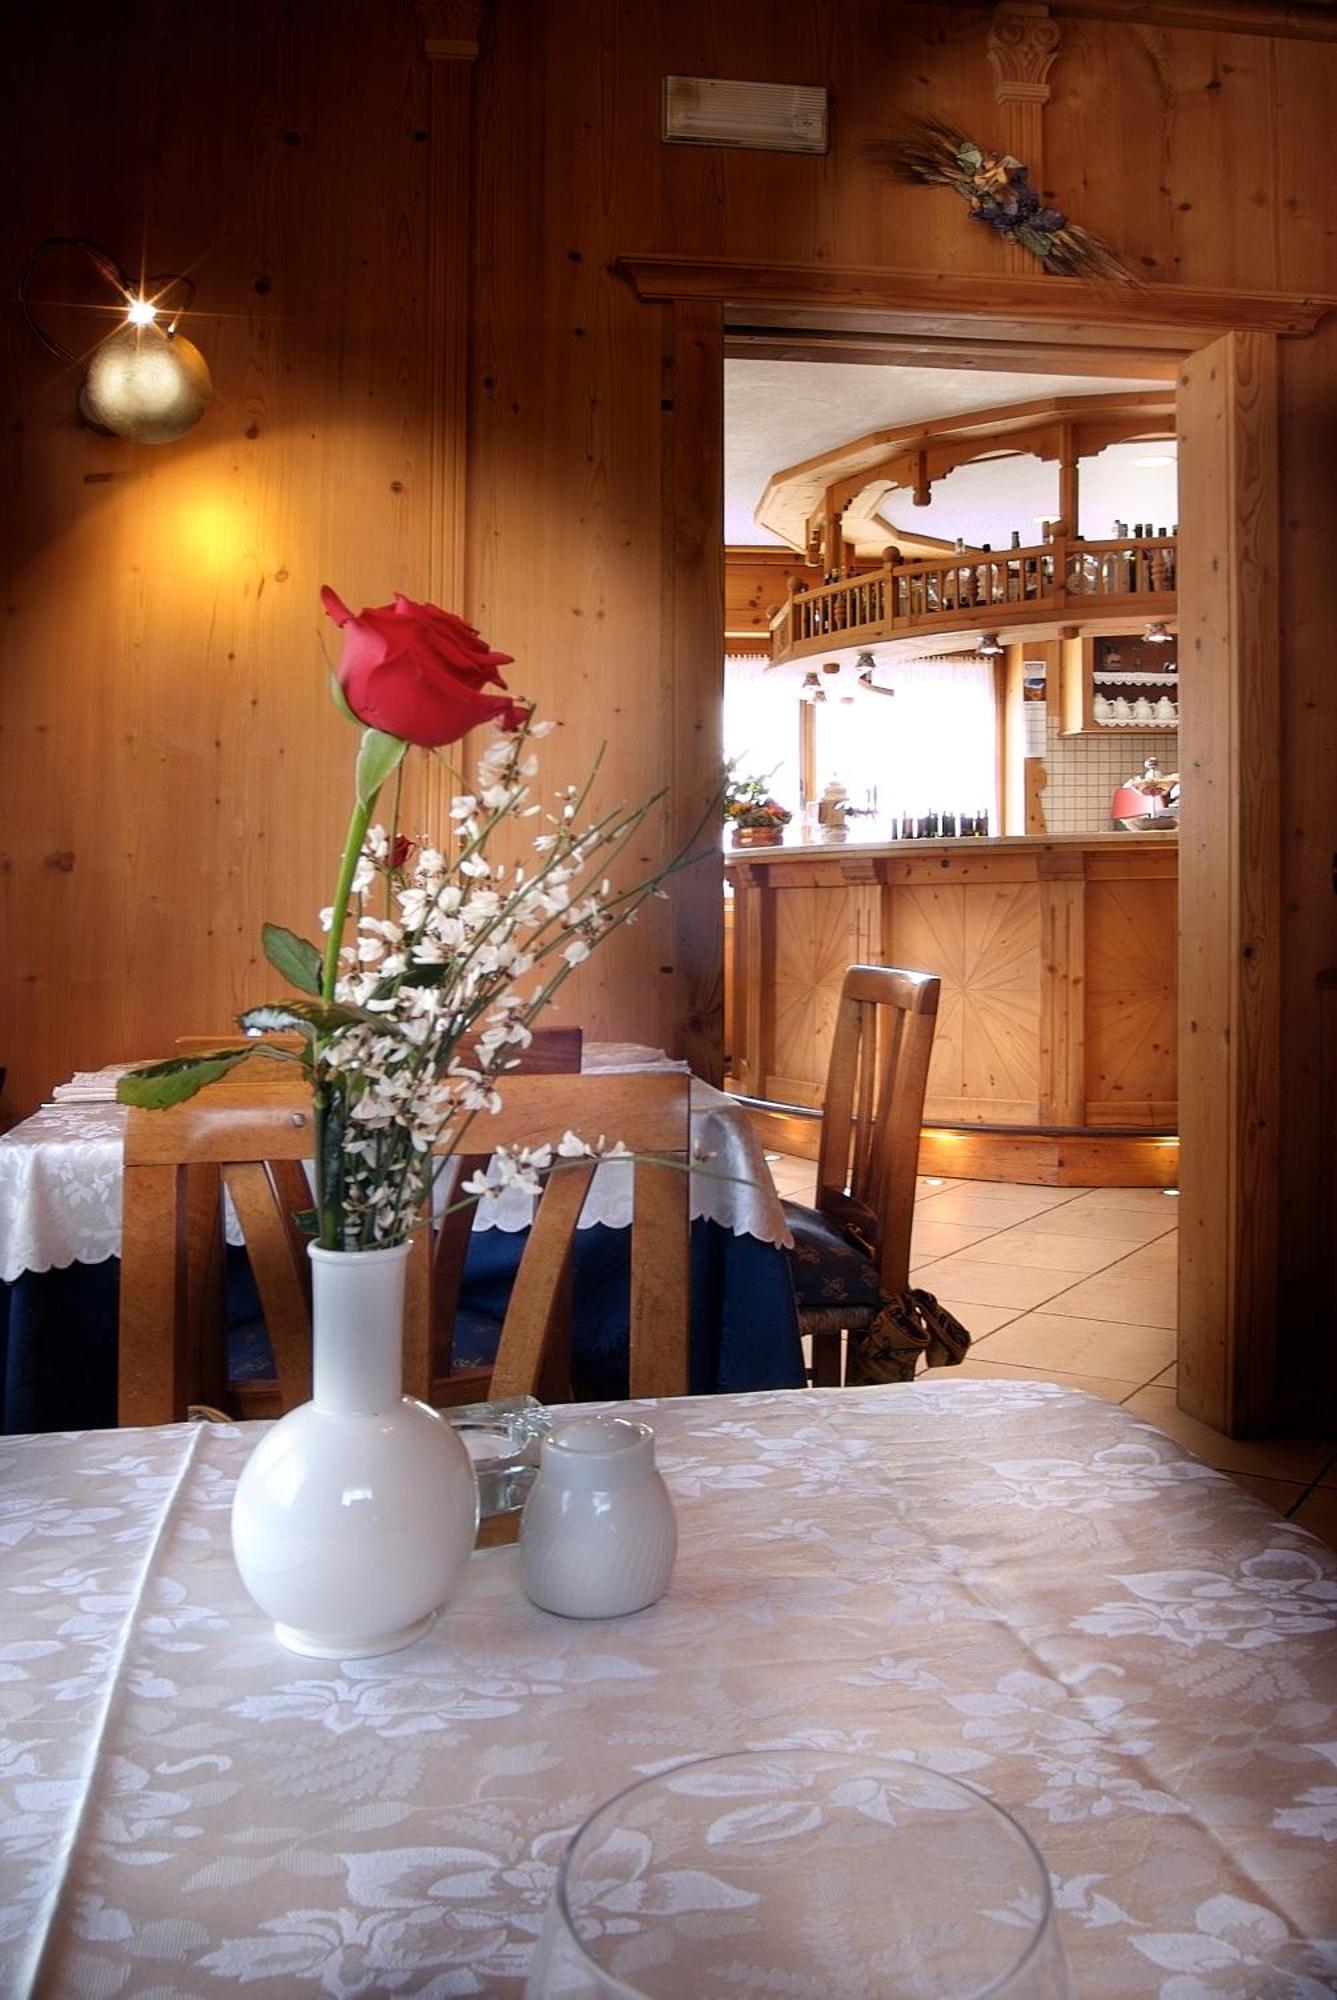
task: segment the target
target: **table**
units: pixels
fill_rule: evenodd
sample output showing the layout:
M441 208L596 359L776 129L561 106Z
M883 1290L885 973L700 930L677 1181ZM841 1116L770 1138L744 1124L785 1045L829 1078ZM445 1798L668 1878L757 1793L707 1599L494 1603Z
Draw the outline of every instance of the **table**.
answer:
M979 1785L1022 1820L1047 1855L1081 2000L1311 2000L1337 1989L1337 1562L1323 1546L1124 1411L1054 1385L937 1380L890 1388L761 1394L643 1404L680 1517L679 1563L665 1600L631 1619L585 1624L542 1614L520 1595L515 1548L476 1553L438 1626L412 1649L383 1659L328 1665L284 1655L234 1574L226 1535L232 1483L259 1427L189 1427L0 1441L3 1810L0 1814L0 1989L7 1995L502 1995L518 1993L567 1836L595 1803L635 1777L697 1753L797 1742L896 1752ZM621 1910L635 1909L632 1855Z
M6 1431L88 1427L115 1422L115 1346L125 1110L115 1103L48 1105L0 1139L0 1288L0 1341L0 1428ZM691 1086L691 1144L700 1168L691 1174L693 1342L694 1390L800 1386L804 1376L786 1257L789 1231L751 1123L739 1102L694 1077ZM577 1282L595 1303L577 1330L588 1394L616 1394L618 1369L625 1373L625 1308L620 1306L631 1205L631 1173L611 1162L596 1172L575 1243ZM461 1307L496 1317L504 1307L520 1246L484 1240L492 1230L512 1235L526 1228L531 1210L525 1196L512 1193L480 1205ZM639 1044L587 1043L582 1068L609 1073L687 1067ZM243 1343L241 1378L269 1373L267 1346L251 1337ZM239 1297L237 1315L254 1323L255 1303ZM234 1291L246 1293L245 1267L232 1270Z

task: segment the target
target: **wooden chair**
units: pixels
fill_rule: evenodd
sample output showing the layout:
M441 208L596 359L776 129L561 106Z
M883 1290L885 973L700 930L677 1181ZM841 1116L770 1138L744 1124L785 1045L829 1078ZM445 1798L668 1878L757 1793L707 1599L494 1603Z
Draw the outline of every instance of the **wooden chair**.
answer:
M260 1058L179 1107L128 1113L125 1153L118 1414L122 1425L178 1421L192 1403L226 1406L222 1273L221 1190L230 1192L245 1236L277 1370L270 1403L249 1399L247 1414L278 1414L310 1396L310 1304L305 1239L293 1220L312 1200L302 1163L313 1153L310 1099L299 1078ZM452 1216L437 1237L420 1230L409 1272L405 1336L405 1389L440 1403L520 1393L558 1393L565 1380L562 1340L574 1226L594 1167L583 1163L550 1174L519 1267L493 1367L458 1379L449 1373L449 1330L468 1233ZM492 1146L539 1145L570 1128L592 1137L604 1132L643 1154L687 1156L689 1113L688 1080L678 1073L666 1076L510 1075L498 1115L482 1114L472 1130ZM638 1396L687 1392L688 1178L685 1168L635 1163L631 1273L631 1391Z
M638 1158L634 1164L629 1307L629 1386L632 1397L686 1394L689 1386L689 1244L688 1171L690 1079L680 1073L515 1077L504 1084L501 1112L476 1118L469 1136L495 1145L539 1147L570 1130L587 1139L620 1139ZM434 1235L430 1274L420 1262L410 1277L410 1291L427 1286L427 1309L411 1296L405 1359L406 1390L437 1404L530 1393L550 1401L570 1398L569 1313L574 1232L595 1167L593 1161L562 1165L550 1174L519 1264L491 1370L449 1370L450 1340L474 1212L472 1205L453 1208ZM460 1181L489 1156L452 1156L445 1185L448 1206Z
M884 1296L894 1297L907 1288L920 1130L940 989L936 975L856 964L844 976L829 1064L821 1130L815 1205L784 1204L796 1242L791 1257L801 1334L813 1338L813 1384L827 1387L841 1381L840 1335L869 1328L879 1316Z

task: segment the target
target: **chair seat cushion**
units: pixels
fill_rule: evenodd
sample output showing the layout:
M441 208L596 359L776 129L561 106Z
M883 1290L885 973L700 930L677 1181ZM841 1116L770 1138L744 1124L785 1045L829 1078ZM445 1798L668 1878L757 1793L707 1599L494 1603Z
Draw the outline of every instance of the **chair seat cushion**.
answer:
M834 1308L857 1305L881 1307L882 1295L877 1268L868 1255L854 1246L829 1219L816 1210L786 1200L781 1204L795 1242L788 1259L798 1308Z

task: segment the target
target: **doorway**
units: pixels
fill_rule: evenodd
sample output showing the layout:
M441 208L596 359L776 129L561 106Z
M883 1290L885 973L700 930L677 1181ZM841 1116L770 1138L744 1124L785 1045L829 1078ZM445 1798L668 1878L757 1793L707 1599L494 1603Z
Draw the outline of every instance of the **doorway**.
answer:
M1021 366L1064 356L1072 366L1174 368L1179 408L1182 557L1178 603L1187 671L1181 706L1181 765L1201 790L1201 817L1180 848L1181 1230L1178 1399L1181 1408L1230 1435L1252 1435L1272 1424L1275 1402L1278 1143L1279 889L1278 790L1256 776L1278 768L1277 438L1276 335L1299 330L1294 301L1247 299L1233 309L1169 287L1142 287L1135 298L1097 299L1079 285L1026 278L984 288L898 273L778 272L745 266L677 267L668 259L624 263L643 300L672 304L675 389L669 467L672 545L700 547L704 532L721 549L720 471L725 351L792 353L824 348L939 357L969 367ZM672 570L672 658L682 680L702 682L707 658L719 659L721 568L698 560ZM702 496L703 474L714 489L714 508Z

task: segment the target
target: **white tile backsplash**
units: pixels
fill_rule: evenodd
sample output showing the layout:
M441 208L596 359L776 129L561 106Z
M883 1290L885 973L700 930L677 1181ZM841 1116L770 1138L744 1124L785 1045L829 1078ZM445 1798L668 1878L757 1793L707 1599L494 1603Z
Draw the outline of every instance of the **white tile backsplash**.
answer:
M1140 775L1147 756L1155 756L1164 775L1178 769L1178 741L1176 736L1110 728L1107 736L1063 736L1057 718L1049 717L1046 726L1046 785L1040 796L1047 832L1064 834L1107 831L1111 828L1110 807L1115 789L1129 777Z

